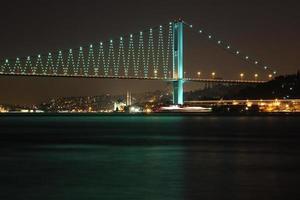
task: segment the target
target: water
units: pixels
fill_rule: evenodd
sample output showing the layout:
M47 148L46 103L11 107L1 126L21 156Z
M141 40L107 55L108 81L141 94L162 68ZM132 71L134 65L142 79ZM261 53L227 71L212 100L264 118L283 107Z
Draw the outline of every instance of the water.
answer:
M125 199L136 200L217 199L265 199L297 199L300 195L299 185L300 177L300 117L245 117L189 116L45 116L1 116L0 124L0 200L7 200L103 200Z

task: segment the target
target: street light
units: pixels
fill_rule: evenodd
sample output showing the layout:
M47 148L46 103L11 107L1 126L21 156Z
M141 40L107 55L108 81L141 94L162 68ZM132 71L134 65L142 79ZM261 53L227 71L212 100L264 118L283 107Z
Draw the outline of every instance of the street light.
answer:
M269 79L272 79L273 76L274 75L270 74L268 75Z
M197 72L198 78L200 78L201 72L199 71Z
M254 74L255 80L257 80L258 76L258 74Z
M240 76L241 80L243 80L244 74L245 73L241 73Z
M213 79L215 78L216 73L215 72L211 72L213 73L211 74Z
M155 68L154 73L156 78L157 76L157 72L158 72Z

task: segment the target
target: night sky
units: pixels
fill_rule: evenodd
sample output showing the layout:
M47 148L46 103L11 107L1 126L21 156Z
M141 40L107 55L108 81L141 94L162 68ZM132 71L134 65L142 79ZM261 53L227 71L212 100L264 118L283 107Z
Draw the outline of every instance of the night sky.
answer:
M295 73L300 67L299 53L300 49L300 1L260 0L239 1L225 0L171 1L167 0L137 1L61 1L52 0L36 1L25 0L27 1L11 1L1 2L0 21L0 59L19 57L44 53L55 50L72 48L122 35L165 23L175 19L181 18L197 27L202 27L241 50L275 68L281 74ZM16 77L0 77L0 103L38 103L53 97L68 96L96 95L106 93L121 94L129 90L133 92L150 91L167 87L166 83L153 81L100 80L56 78ZM211 71L215 71L223 77L238 76L239 71L247 72L248 69L253 69L252 65L247 64L220 49L200 36L198 41L187 41L186 72L191 76L199 70L208 76Z

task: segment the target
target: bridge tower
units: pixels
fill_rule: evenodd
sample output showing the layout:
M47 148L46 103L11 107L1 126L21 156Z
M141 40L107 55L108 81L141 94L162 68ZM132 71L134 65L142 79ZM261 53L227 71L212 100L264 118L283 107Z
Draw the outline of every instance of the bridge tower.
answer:
M183 92L183 82L184 84L183 77L184 74L183 69L183 64L184 66L183 59L183 29L184 25L182 21L180 20L174 22L173 31L173 43L174 41L173 50L173 79L175 79L173 82L173 104L176 105L181 105L184 103Z

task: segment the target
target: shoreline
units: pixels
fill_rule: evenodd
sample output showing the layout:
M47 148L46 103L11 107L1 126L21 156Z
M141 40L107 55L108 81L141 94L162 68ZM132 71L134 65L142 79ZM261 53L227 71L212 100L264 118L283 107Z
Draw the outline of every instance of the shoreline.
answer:
M206 112L200 113L202 112L157 112L153 113L0 113L0 119L1 117L12 116L22 116L31 117L62 116L78 117L85 116L117 116L216 116L214 117L222 116L227 117L225 116L232 117L238 117L242 116L249 117L256 117L263 116L267 117L270 116L283 117L296 116L300 116L300 112L276 112L268 113L264 112L252 113L222 113Z

